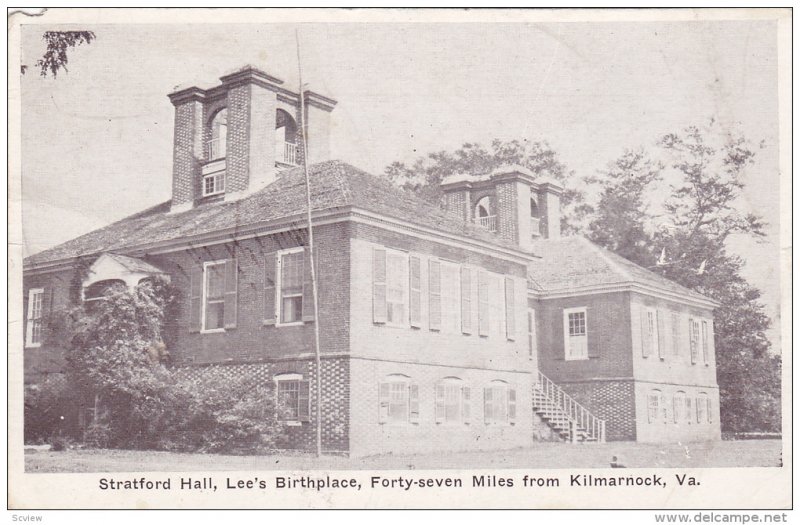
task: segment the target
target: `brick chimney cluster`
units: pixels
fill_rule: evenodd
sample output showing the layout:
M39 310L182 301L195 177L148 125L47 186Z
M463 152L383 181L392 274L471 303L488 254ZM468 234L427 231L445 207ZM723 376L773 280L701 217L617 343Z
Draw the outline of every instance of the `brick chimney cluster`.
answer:
M231 74L221 77L219 85L209 89L190 87L168 95L175 109L172 204L171 212L181 212L206 202L237 200L261 189L275 180L279 170L303 164L304 148L300 126L300 94L283 86L283 81L251 66L247 66ZM307 89L303 94L309 164L329 159L329 138L330 114L337 102Z
M477 176L454 176L446 178L442 184L445 208L463 220L472 222L527 250L532 249L532 241L537 238L560 238L560 199L563 189L557 182L548 178L536 177L529 169L519 166L504 166L487 175Z

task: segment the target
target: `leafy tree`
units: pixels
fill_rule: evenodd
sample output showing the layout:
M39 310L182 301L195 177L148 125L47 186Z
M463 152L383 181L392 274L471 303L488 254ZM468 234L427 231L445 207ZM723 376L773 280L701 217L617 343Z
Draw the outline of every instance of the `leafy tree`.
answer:
M401 162L394 162L385 169L385 173L391 181L403 188L415 193L424 199L436 204L441 203L442 195L440 184L444 178L455 174L484 175L504 165L514 164L523 166L542 176L552 177L565 187L561 200L562 208L562 231L571 232L579 228L580 222L586 213L583 194L573 182L574 174L560 160L556 152L545 142L521 140L506 141L494 140L488 148L476 143L467 143L454 152L435 152L416 160L409 166Z
M46 43L46 50L43 56L36 61L35 65L40 71L40 76L46 76L50 73L55 78L60 70L68 71L67 66L69 60L67 52L70 49L85 44L89 44L97 38L94 33L90 31L48 31L43 34L43 39ZM21 65L21 73L25 74L28 68L28 65Z
M652 241L651 236L646 229L649 215L646 197L654 182L660 179L663 165L650 159L642 149L626 150L622 156L610 164L606 170L600 172L602 177L587 177L587 183L601 186L599 200L594 210L593 218L588 228L588 236L591 240L632 261L645 265L650 261Z
M661 165L647 160L641 152L627 152L610 167L605 178L595 178L591 181L600 186L600 201L589 225L589 236L596 242L687 287L717 300L722 305L715 310L715 335L722 428L727 431L780 431L780 358L769 353L770 345L765 333L771 323L760 300L760 293L740 275L744 262L726 250L726 242L731 234L745 234L759 238L764 235L764 222L757 215L740 211L738 204L743 187L742 174L752 163L757 150L744 137L718 133L713 119L706 130L691 126L678 133L665 134L657 143L670 159L669 174L673 182L662 215L652 213L645 204L661 169Z

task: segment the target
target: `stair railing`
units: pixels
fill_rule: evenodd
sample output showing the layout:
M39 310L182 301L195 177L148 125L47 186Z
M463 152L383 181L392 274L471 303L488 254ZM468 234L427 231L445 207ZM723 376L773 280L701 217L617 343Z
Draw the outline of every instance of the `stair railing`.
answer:
M570 396L560 387L539 371L538 374L538 387L547 400L564 412L569 419L575 425L570 425L572 435L570 440L574 441L576 437L573 429L582 429L588 434L587 438L591 438L599 442L605 442L605 421L598 418L583 406Z

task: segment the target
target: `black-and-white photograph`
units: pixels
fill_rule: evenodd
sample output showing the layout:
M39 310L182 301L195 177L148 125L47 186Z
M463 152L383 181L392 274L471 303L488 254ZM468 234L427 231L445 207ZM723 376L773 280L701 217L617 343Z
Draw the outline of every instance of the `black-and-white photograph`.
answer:
M647 19L525 21L478 11L447 23L420 10L413 20L354 21L332 10L302 22L267 15L245 22L198 9L187 19L120 21L120 14L78 10L55 22L18 16L18 68L8 73L19 108L18 185L21 219L18 260L8 279L22 283L9 305L20 345L9 347L20 440L9 445L34 480L52 473L103 473L100 489L141 478L118 473L172 473L172 488L218 471L371 472L362 489L394 487L399 470L414 485L414 471L517 471L517 485L528 471L585 473L612 484L636 485L654 469L785 468L788 411L786 299L790 275L781 269L781 234L792 226L781 203L781 165L789 153L781 143L779 21L791 19L788 10L764 10L748 16ZM321 490L315 477L293 482Z

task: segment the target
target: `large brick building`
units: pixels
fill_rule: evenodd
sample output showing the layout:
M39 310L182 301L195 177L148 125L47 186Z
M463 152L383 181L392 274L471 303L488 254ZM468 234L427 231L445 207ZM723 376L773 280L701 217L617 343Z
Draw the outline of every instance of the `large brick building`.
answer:
M560 236L559 184L513 165L479 177L453 177L445 181L443 206L434 206L346 163L328 160L329 116L337 102L313 92L297 93L262 71L246 66L210 89L189 88L169 95L175 109L172 200L25 259L25 382L34 383L61 375L64 350L42 340L42 328L49 312L76 300L74 288L77 279L81 300L93 300L112 282L133 286L155 274L167 274L184 298L172 323L176 336L170 347L171 365L188 374L252 374L276 385L277 393L292 406L288 415L291 446L313 449L317 414L322 418L323 451L360 455L392 451L512 448L529 445L536 439L659 441L717 439L720 432L713 341L713 302L579 238ZM298 124L303 114L306 122L318 295L318 319L313 308L307 240L304 171L305 146ZM321 371L317 371L314 356L314 322L321 332ZM320 374L322 406L316 407L316 373Z

